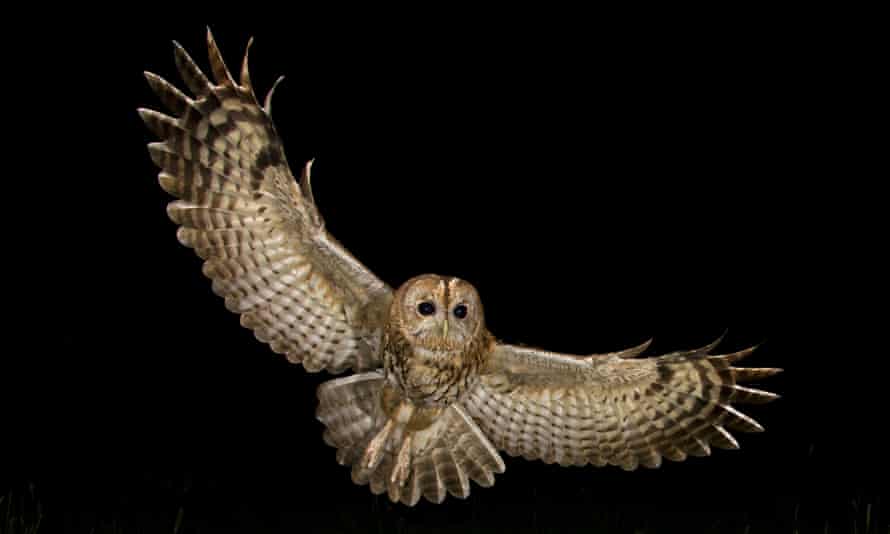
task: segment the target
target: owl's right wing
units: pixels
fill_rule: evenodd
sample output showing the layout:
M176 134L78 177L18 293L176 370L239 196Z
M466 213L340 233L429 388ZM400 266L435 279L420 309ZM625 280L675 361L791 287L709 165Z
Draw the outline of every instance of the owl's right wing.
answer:
M537 349L504 344L498 345L478 384L462 401L464 407L495 446L511 455L565 465L616 465L631 471L639 466L658 467L663 457L680 462L689 455L701 456L710 454L710 446L733 449L739 446L728 429L751 432L764 430L757 422L734 407L733 403L761 403L774 400L777 395L738 384L777 374L781 369L733 367L733 363L752 353L755 347L730 354L711 355L719 340L705 347L653 357L637 358L650 343L615 353L581 356L555 353Z
M151 157L160 168L159 181L162 188L179 199L168 204L168 216L179 225L178 239L205 260L203 272L213 280L213 291L225 298L227 308L241 315L241 324L252 329L256 337L293 362L303 364L308 371L340 372L348 368L361 371L380 367L379 348L385 314L392 291L327 233L312 196L308 163L298 185L288 165L270 114L271 89L261 107L251 85L245 55L238 84L231 76L208 29L208 47L214 81L209 80L180 46L174 43L177 68L194 97L187 96L157 75L145 73L151 87L176 117L141 108L139 112L148 127L164 141L148 145Z

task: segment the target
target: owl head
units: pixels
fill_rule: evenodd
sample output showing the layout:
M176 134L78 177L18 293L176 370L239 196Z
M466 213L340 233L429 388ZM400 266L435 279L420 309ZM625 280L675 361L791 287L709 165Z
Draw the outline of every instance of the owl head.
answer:
M434 352L459 350L471 342L484 328L484 317L481 302L476 289L469 283L458 278L427 274L407 280L397 291L391 307L391 317L405 338L415 346Z

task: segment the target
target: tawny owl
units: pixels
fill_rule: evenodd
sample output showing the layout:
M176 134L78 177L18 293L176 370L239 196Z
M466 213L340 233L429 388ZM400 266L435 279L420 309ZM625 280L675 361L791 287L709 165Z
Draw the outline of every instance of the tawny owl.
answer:
M440 503L448 493L463 498L470 493L470 480L487 487L505 467L499 451L561 465L616 465L627 470L659 466L663 457L677 461L710 453L711 446L733 449L739 446L728 430L762 431L759 424L733 407L733 403L763 403L778 396L737 384L774 375L779 369L733 367L754 349L712 356L716 343L698 349L639 359L648 343L619 352L577 356L500 343L487 330L480 298L473 286L457 278L428 274L409 280L395 291L376 277L327 233L310 189L310 161L297 182L292 175L270 116L271 89L262 105L255 96L244 55L238 83L232 78L209 31L208 42L213 81L209 80L180 46L175 43L175 61L191 97L154 74L146 73L148 82L174 117L141 108L143 121L164 141L148 145L163 189L180 199L169 204L168 214L179 226L178 239L204 259L203 272L213 280L212 288L263 343L310 371L342 372L349 369L359 373L321 384L317 415L326 427L323 439L337 449L337 462L351 466L353 481L411 506L422 497Z

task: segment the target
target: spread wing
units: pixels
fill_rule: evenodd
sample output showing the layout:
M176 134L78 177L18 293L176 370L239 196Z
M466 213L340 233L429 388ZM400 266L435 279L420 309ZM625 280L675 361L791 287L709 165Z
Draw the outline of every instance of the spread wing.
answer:
M616 465L631 471L639 466L658 467L663 457L679 462L689 455L700 456L710 455L711 446L730 449L739 448L729 430L757 432L764 430L757 422L734 407L734 403L762 403L777 399L778 395L738 385L779 373L781 369L733 367L733 363L752 353L755 347L730 354L710 355L720 339L706 347L654 357L637 358L648 346L650 342L619 352L599 355L577 356L503 344L498 346L489 365L478 384L463 401L464 406L496 447L511 455L565 465Z
M168 216L179 225L177 238L204 259L203 272L213 280L213 291L225 298L227 308L241 315L241 324L252 329L256 336L293 362L302 362L306 370L340 372L348 368L363 370L380 367L379 350L384 313L393 292L326 232L310 189L310 163L306 165L299 185L290 170L270 115L272 88L261 107L251 85L245 54L238 84L233 80L209 31L208 44L213 80L208 79L184 50L175 42L175 63L192 96L188 96L155 74L145 73L150 85L173 116L146 109L138 110L145 123L163 141L149 144L150 155L160 170L159 181L162 188L179 199L168 204Z

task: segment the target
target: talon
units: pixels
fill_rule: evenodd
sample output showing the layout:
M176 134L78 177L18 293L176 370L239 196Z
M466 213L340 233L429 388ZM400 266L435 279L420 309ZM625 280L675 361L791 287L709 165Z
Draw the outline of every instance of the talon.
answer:
M382 459L386 442L393 430L395 423L391 418L383 428L371 441L367 447L362 458L362 464L369 469L373 469L377 467Z
M390 482L396 486L401 488L407 480L410 472L412 435L410 433L404 440L397 456L397 461L390 478Z

